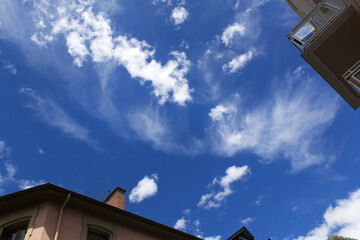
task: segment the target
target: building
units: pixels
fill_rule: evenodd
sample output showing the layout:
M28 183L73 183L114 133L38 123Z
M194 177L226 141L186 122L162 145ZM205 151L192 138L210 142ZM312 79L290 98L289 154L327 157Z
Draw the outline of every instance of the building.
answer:
M125 210L125 190L118 187L110 194L104 202L100 201L60 187L48 183L39 186L10 194L0 197L0 240L166 240L201 240L200 238L175 229L132 213ZM244 227L228 239L230 240L254 240L254 236Z
M284 0L297 14L301 18L301 22L288 34L288 39L299 49L304 60L310 64L312 68L318 72L351 106L356 110L360 105L360 0Z

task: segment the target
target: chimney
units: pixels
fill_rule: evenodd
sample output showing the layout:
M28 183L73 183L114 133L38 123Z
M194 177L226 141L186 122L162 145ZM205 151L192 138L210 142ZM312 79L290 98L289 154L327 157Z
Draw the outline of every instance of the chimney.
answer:
M119 187L116 187L108 196L105 200L104 202L112 206L116 207L120 209L125 210L125 192L127 191Z

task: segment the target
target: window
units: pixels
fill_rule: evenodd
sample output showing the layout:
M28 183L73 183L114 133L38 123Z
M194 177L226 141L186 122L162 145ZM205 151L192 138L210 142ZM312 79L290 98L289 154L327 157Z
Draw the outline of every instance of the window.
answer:
M310 43L322 30L326 28L327 24L334 19L345 9L344 5L333 2L329 0L324 1L315 8L288 34L288 39L299 48L300 51L303 51Z
M87 234L87 240L108 240L108 236L106 235L101 234L92 232L90 229Z
M24 239L28 224L27 220L26 222L22 222L14 224L4 228L1 238L1 240L22 240Z
M0 240L28 240L32 233L34 220L38 211L38 207L33 209L28 209L11 214L1 218L0 223Z
M116 226L113 225L105 221L98 219L86 216L84 216L83 219L83 228L81 236L81 240L115 240L116 238Z

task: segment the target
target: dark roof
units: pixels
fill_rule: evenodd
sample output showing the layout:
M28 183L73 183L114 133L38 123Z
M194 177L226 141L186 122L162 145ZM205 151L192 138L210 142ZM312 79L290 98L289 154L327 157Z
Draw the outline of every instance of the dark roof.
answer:
M25 208L48 201L55 202L61 204L65 201L67 195L70 193L71 195L70 199L66 206L77 209L84 212L113 221L124 224L139 229L139 227L155 234L166 235L180 239L202 240L202 239L192 235L154 221L124 210L112 206L100 201L72 191L49 183L46 183L35 187L9 194L0 197L0 215L6 214L20 209L21 208Z
M227 239L230 240L254 240L254 236L249 232L245 226L242 227L242 228L235 233L229 238Z

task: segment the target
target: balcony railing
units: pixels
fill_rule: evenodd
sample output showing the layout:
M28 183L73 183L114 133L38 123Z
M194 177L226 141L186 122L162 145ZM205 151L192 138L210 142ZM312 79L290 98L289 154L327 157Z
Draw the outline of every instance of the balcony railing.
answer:
M302 52L318 35L322 32L344 11L346 6L338 3L335 3L329 0L324 0L318 4L287 36L290 41Z
M359 95L360 93L360 60L349 69L344 75L343 73L343 78L356 90Z

